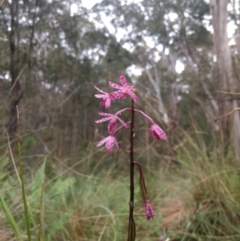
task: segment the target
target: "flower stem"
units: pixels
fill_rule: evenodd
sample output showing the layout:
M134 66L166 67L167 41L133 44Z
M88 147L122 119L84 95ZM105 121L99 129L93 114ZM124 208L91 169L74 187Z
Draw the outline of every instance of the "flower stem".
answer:
M125 108L116 112L115 115L119 115L123 112L127 110L130 110L132 112L137 112L141 114L148 119L149 122L153 124L154 123L153 119L142 111L138 109L135 109L127 107L128 108Z
M135 237L135 230L135 225L133 217L134 205L134 164L133 147L134 129L134 102L132 99L131 121L130 140L130 196L129 219L129 232L128 241L134 241ZM134 227L130 228L132 226L134 226ZM132 228L132 232L130 231ZM130 234L133 233L134 233L134 234Z
M144 202L149 199L148 198L147 190L145 182L144 177L141 166L140 165L138 162L134 162L134 166L135 165L138 167L140 176L139 180L140 188L142 196Z
M134 201L134 161L133 150L134 132L134 102L132 99L132 104L131 119L131 123L130 140L130 217L133 217Z

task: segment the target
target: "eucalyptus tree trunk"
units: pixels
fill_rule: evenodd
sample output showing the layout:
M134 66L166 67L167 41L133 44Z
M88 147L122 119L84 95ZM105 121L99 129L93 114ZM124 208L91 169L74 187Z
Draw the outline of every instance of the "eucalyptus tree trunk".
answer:
M230 48L228 43L227 28L227 18L228 14L227 10L228 0L210 0L210 9L212 17L212 21L214 32L213 39L218 68L219 80L219 84L218 88L219 92L218 100L219 110L219 115L223 115L237 107L237 103L236 99L229 101L226 100L226 92L233 92L235 87L236 81L234 78L232 68L232 62ZM233 131L233 140L236 158L238 161L239 159L240 130L240 125L239 112L235 112L232 120L230 116L222 118L220 123L222 131L223 140L225 144L230 143L231 131ZM225 145L225 154L227 154L228 149Z
M155 63L151 63L153 64L154 74L154 78L151 72L146 68L145 69L147 76L154 89L158 103L158 109L159 113L163 116L163 121L167 124L169 124L169 119L168 114L163 103L161 93L160 83L160 79L157 68Z
M19 32L18 25L19 21L18 16L19 8L19 4L18 0L12 0L10 4L10 8L11 28L9 36L10 58L10 69L11 79L10 100L10 111L9 115L8 128L10 139L12 140L16 138L17 124L17 112L16 107L19 103L20 99L22 98L23 92L21 91L19 79L20 75L19 70Z

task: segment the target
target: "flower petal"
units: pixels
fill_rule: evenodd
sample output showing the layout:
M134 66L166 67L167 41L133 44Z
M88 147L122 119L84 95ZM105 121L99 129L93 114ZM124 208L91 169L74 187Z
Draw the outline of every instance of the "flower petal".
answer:
M105 107L108 109L111 105L111 99L109 98L108 97L105 101Z
M106 145L107 152L111 152L113 149L116 144L117 149L118 148L118 144L115 137L113 136L108 136L111 137L107 140Z
M95 94L95 97L98 98L103 98L107 95L103 94Z
M113 149L115 145L119 150L119 147L116 139L115 136L111 135L107 137L97 143L97 147L102 146L104 143L106 146L107 152L111 152Z
M102 140L98 142L96 146L99 147L106 143L110 138L112 136L109 136L107 137Z
M112 117L106 117L95 121L95 123L101 123L112 119Z
M123 86L127 85L127 83L126 79L124 75L120 75L119 79L121 83Z
M128 90L127 93L135 102L138 102L139 100L137 96L130 90Z
M110 121L108 125L108 131L110 134L113 133L114 129L115 130L117 126L116 121L114 122Z
M154 139L158 140L163 139L161 140L166 140L167 138L166 134L164 132L157 124L153 123L150 128L151 129L149 129Z
M122 99L126 98L126 94L121 92L122 91L117 91L113 92L109 94L111 99L111 100Z
M122 125L126 128L128 128L128 126L122 119L117 116L117 118Z
M103 100L98 104L101 106L105 106L106 100L105 99Z
M126 94L122 92L119 91L119 97L117 98L121 99L125 99L126 98Z
M96 89L100 92L104 94L108 94L107 93L95 86L94 85L95 89Z
M102 116L111 116L112 118L113 114L109 113L99 112L98 114Z
M109 85L113 88L120 89L123 87L115 83L109 81Z

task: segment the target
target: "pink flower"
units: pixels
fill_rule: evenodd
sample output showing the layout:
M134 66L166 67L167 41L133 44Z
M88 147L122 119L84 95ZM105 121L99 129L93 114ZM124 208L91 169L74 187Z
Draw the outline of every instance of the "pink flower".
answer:
M152 218L153 220L154 215L152 207L149 200L146 200L145 203L145 210L146 216L148 220Z
M119 150L119 148L116 138L113 136L111 135L107 137L97 143L97 147L99 147L105 144L108 154L109 153L113 150L113 149L115 145Z
M100 102L100 106L104 106L108 109L111 105L111 101L113 101L117 99L122 99L126 98L126 94L124 93L120 93L122 92L116 91L111 93L107 93L98 88L99 87L94 86L98 91L102 93L103 94L96 94L95 96L96 98L100 98L104 99Z
M167 138L166 134L164 132L157 124L153 123L150 128L151 129L149 129L154 139L158 140L163 139L161 140L166 140Z
M118 117L118 115L116 115L109 113L105 113L99 112L99 115L103 116L107 116L103 118L96 121L94 122L99 123L101 123L106 121L110 121L108 125L108 131L109 133L113 133L113 132L116 128L117 124L116 123L118 119L122 125L123 126L127 128L128 126L123 120Z
M137 96L135 95L133 91L134 91L134 87L127 84L126 77L125 79L124 75L120 75L120 81L122 85L122 86L119 85L115 83L111 82L109 82L109 84L111 87L119 90L118 92L125 94L128 94L134 101L138 102L139 100Z

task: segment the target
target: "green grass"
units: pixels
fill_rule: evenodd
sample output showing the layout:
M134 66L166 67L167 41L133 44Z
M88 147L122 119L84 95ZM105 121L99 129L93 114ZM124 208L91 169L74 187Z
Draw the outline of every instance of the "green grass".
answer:
M240 170L233 162L230 154L223 159L221 150L210 149L201 138L202 132L197 136L183 133L180 145L173 146L175 153L175 162L153 162L145 163L143 155L140 161L142 165L149 196L155 212L154 219L148 221L145 216L140 190L138 184L138 171L135 172L135 207L136 241L145 240L143 241L158 240L160 234L175 241L220 240L231 241L240 240ZM107 155L97 152L77 160L68 160L71 166L64 164L64 170L56 166L63 165L51 155L42 158L42 163L37 169L24 169L26 200L29 208L31 240L56 241L82 241L86 240L93 241L116 241L127 240L129 189L129 181L128 164L125 159L126 155L115 154ZM27 240L27 227L24 216L24 209L19 182L15 174L0 176L1 194L1 203L4 211L0 217L0 224L2 228L0 235L0 240L9 240L13 236L17 240ZM2 170L9 160L4 156Z

